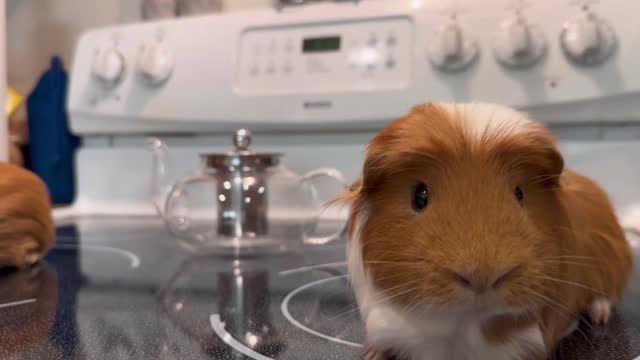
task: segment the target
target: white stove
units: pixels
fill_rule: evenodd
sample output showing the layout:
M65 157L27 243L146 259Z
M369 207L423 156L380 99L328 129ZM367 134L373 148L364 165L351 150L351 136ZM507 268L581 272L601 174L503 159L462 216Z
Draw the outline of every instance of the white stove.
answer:
M314 315L332 313L353 305L344 278L344 243L313 249L297 257L239 264L193 259L179 251L155 214L149 189L153 157L146 147L147 136L161 137L171 148L170 171L177 179L198 168L200 151L229 151L234 130L246 127L254 132L253 149L284 153L284 163L299 174L318 167L338 167L350 181L359 174L367 142L388 122L408 112L413 105L428 101L492 101L525 110L557 131L567 165L596 179L611 196L621 221L631 234L640 231L640 74L636 65L640 52L636 15L640 10L640 3L625 1L471 1L369 0L352 2L326 3L161 21L99 29L87 33L79 40L71 74L68 108L72 129L84 141L77 155L77 199L71 207L55 211L59 225L72 224L87 253L115 253L123 272L96 269L95 257L87 254L83 268L104 288L121 276L139 301L155 331L172 328L164 323L179 323L174 340L196 332L178 348L198 359L200 349L214 358L233 358L240 353L252 359L299 359L302 353L354 358L361 352L362 329L317 320ZM230 282L254 278L261 284L264 276L272 279L272 287L259 296L274 305L249 315L260 319L267 313L281 335L261 347L244 334L246 316L235 312L224 296ZM564 358L608 359L616 353L629 360L640 354L637 342L640 321L630 302L610 333L612 340L593 353L588 342L570 338L561 350ZM142 289L166 286L170 289L161 296L170 314L154 311ZM200 292L212 286L199 280L203 273L220 275L211 296L222 299L215 313ZM117 313L126 321L139 312L136 304ZM236 302L240 293L261 290L253 286L229 293ZM154 342L139 336L134 343L144 349ZM329 212L326 217L344 221L344 213ZM632 300L640 296L634 284L629 295ZM348 324L358 323L357 315L350 314ZM275 212L288 217L285 205ZM629 236L636 253L640 243ZM171 274L189 273L186 278Z
M351 179L357 176L366 143L385 123L407 112L413 105L427 101L477 101L496 102L523 109L558 130L569 165L594 177L610 192L623 220L629 225L640 225L637 207L640 202L640 167L634 159L640 152L640 75L635 64L640 55L634 13L640 10L640 3L615 0L597 3L590 1L533 2L494 0L481 2L471 1L374 0L357 2L315 3L308 5L179 19L98 29L84 34L79 40L72 69L68 107L72 130L84 139L77 156L78 197L71 211L92 214L152 214L148 187L152 160L145 146L145 135L161 136L172 149L173 174L181 176L196 168L198 151L228 151L232 132L244 126L255 132L255 149L284 152L284 163L299 173L320 166L338 167Z

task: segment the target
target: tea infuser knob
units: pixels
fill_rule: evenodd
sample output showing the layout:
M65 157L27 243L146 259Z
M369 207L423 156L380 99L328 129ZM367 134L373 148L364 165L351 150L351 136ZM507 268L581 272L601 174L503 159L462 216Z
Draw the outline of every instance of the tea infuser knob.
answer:
M251 133L249 130L243 129L239 129L241 130L237 130L234 136L234 146L235 144L237 150L247 150L248 148L251 144Z

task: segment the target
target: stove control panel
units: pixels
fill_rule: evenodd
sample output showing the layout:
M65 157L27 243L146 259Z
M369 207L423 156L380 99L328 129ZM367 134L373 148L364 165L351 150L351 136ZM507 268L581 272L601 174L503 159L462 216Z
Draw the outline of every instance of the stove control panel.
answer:
M321 2L295 7L275 8L174 19L110 27L86 32L77 45L72 69L68 105L72 129L79 134L171 132L230 132L241 124L255 130L305 130L376 129L426 101L466 102L471 101L495 102L529 111L541 121L568 123L640 121L640 73L637 68L640 38L635 14L640 13L640 2L624 0L563 0L553 1L497 0L475 1L378 0L354 2Z
M326 25L299 26L251 29L244 33L240 42L239 65L237 71L236 86L239 93L249 95L293 94L308 93L341 92L401 89L410 84L411 56L411 46L413 38L411 21L407 18L375 19L356 23L350 22Z

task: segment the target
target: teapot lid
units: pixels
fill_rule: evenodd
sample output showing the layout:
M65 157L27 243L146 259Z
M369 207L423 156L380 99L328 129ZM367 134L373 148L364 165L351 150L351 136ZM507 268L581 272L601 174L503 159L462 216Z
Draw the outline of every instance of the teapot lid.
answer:
M252 135L250 131L246 129L238 129L233 136L233 142L235 147L234 151L223 153L204 153L200 155L203 160L206 167L225 171L234 171L234 169L244 171L259 170L279 165L282 154L278 153L260 152L254 152L249 149L252 139Z

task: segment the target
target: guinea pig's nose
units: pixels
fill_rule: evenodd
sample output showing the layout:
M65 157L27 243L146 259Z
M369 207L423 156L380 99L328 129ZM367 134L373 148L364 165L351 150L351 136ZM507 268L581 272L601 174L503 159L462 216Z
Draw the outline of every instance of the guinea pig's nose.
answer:
M483 274L478 272L474 273L452 272L454 280L463 287L479 294L491 289L495 289L499 288L516 268L514 268L494 274Z

